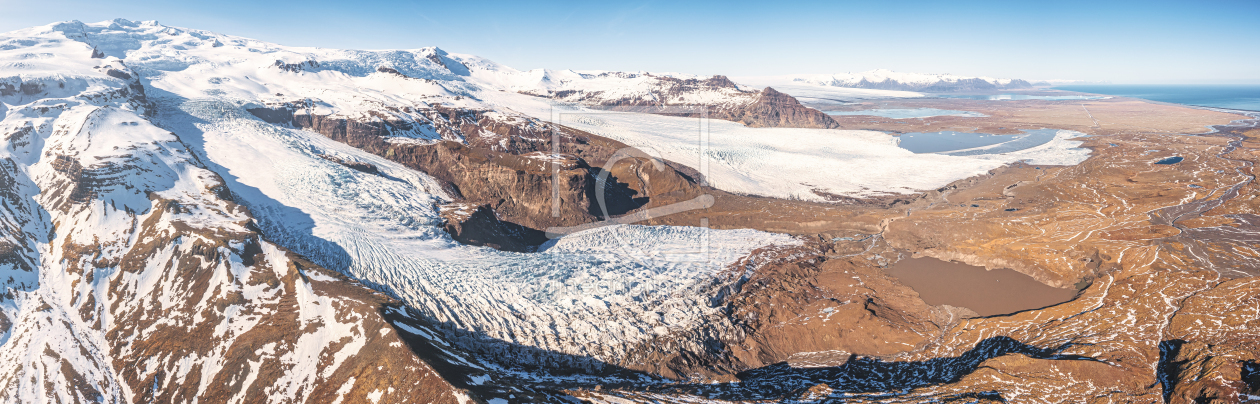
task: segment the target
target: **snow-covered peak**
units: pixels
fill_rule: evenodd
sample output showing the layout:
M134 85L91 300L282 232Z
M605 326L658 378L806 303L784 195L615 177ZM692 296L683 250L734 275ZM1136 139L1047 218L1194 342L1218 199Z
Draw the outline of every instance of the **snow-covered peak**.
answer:
M805 74L757 77L745 77L735 78L739 82L757 83L765 85L857 88L887 90L938 92L1023 88L1032 87L1029 83L1021 79L997 78L982 76L966 76L950 74L932 74L901 72L884 69L877 69L858 73L815 74Z
M259 68L273 66L289 66L290 71L331 71L357 77L367 76L376 72L382 67L393 69L408 77L426 79L459 80L458 76L467 76L468 70L445 51L436 47L401 50L364 51L285 46L258 40L200 30L162 25L156 21L133 22L122 18L94 23L75 21L61 22L15 31L0 35L11 37L64 38L84 43L104 56L122 59L149 74L159 74L165 71L176 71L198 64L209 64L215 67L246 65Z

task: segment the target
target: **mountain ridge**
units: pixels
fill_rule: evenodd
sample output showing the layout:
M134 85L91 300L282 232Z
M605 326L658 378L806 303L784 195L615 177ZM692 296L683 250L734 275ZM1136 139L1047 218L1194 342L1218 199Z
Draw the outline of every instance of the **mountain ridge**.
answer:
M961 92L976 92L1034 88L1031 82L1021 79L1009 79L980 76L965 76L949 74L931 74L900 72L884 69L876 69L858 73L816 74L802 74L775 76L749 77L748 80L769 85L776 83L782 85L809 85L813 86L938 93Z

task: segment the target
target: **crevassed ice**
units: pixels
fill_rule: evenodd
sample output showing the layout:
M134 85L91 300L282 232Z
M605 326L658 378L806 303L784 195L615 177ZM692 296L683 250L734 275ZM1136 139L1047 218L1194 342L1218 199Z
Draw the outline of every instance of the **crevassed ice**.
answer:
M159 123L175 131L214 167L258 220L267 235L326 266L348 272L352 276L402 298L436 322L491 338L567 353L613 360L627 344L643 341L664 330L694 327L713 311L702 288L713 283L726 266L761 246L800 244L790 236L747 230L711 230L694 227L611 226L575 233L547 244L540 253L515 253L457 244L442 229L435 204L450 200L431 178L392 162L333 141L314 133L275 126L253 119L234 102L218 99L187 100L172 98L159 100ZM378 165L383 176L359 172L320 158L319 154L341 155ZM606 341L622 341L616 348L609 348Z

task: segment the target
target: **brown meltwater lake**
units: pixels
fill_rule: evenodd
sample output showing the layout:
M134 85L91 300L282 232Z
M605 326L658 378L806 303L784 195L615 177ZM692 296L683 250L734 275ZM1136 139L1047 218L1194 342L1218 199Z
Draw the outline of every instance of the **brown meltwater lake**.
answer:
M968 308L983 316L1007 314L1025 310L1041 308L1072 300L1077 295L1077 290L1056 288L1045 285L1028 276L1010 269L987 270L982 267L944 261L933 258L910 258L899 261L885 271L915 290L925 302L931 305L945 304Z

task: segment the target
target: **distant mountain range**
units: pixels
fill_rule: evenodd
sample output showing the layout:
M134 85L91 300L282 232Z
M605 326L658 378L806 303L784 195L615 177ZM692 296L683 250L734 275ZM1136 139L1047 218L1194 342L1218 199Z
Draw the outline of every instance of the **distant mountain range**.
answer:
M748 78L748 81L763 83L779 83L783 85L808 85L832 87L923 92L966 92L1033 88L1034 84L1022 79L1013 79L955 75L949 74L928 74L899 72L883 69L877 69L864 72L811 75L794 75Z

